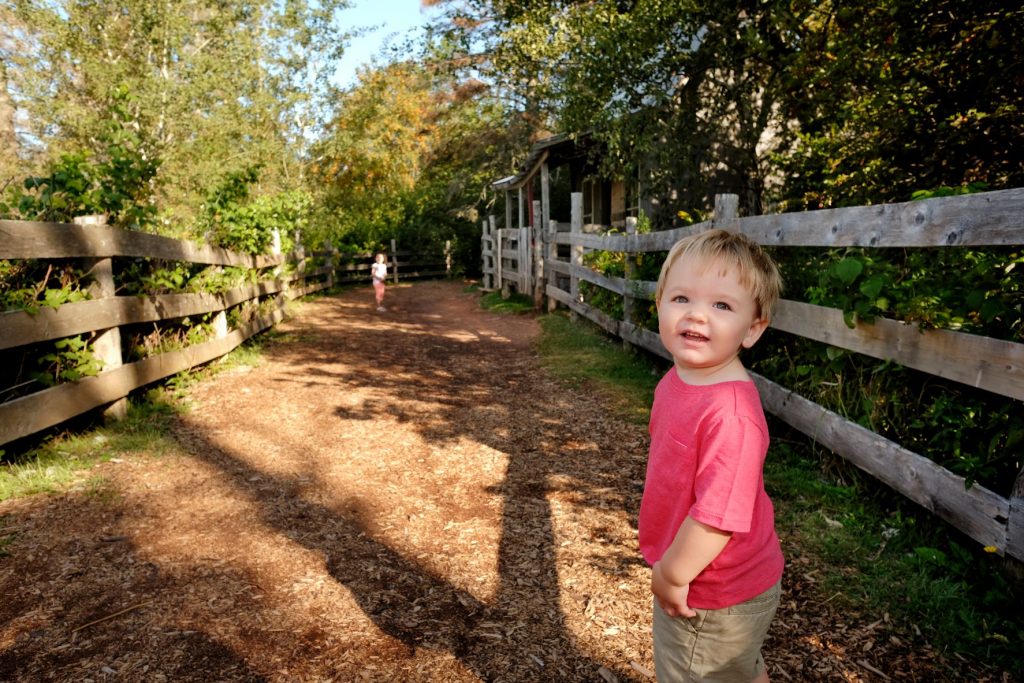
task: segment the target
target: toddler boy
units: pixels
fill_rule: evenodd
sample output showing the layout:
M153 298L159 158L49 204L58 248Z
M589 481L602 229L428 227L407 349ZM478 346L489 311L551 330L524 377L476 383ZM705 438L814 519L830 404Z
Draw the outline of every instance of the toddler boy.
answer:
M783 286L776 266L757 244L740 234L715 229L682 239L672 247L662 267L656 291L660 339L673 358L673 366L657 386L650 421L651 446L639 519L639 548L652 569L651 589L654 596L654 655L659 683L702 681L768 682L760 649L778 605L784 561L774 526L774 511L763 484L763 466L769 439L759 394L739 358L740 349L753 347L767 327Z

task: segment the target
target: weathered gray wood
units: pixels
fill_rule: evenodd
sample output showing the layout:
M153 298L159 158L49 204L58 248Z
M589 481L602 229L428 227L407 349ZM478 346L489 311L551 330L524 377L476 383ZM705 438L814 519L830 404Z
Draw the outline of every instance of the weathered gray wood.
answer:
M111 370L123 365L121 337L120 329L115 326L98 326L94 329L96 333L91 345L94 357L98 360L102 369ZM93 299L104 300L114 297L116 292L113 270L113 258L83 258L83 266L87 272L86 280L92 280L88 287L88 293ZM128 407L126 399L122 398L115 401L104 410L105 419L121 419L126 416ZM80 216L73 219L74 224L80 226L105 226L108 216L105 214L100 216Z
M719 194L714 197L713 223L714 228L722 229L731 232L738 232L740 224L738 213L738 205L739 197L735 194Z
M1001 554L1006 550L1006 525L1009 509L1006 499L980 486L965 488L965 480L926 458L910 451L752 372L766 409L920 505L949 522L983 545L996 547Z
M591 283L599 286L621 296L627 291L627 283L623 278L602 275L585 266L571 264L567 264L569 267L569 273L573 278Z
M573 299L570 293L555 287L548 285L547 290L548 296L553 298L564 304L572 311L590 320L611 334L618 335L619 327L620 322L599 310L586 304Z
M122 256L186 261L203 264L242 266L260 269L285 262L285 256L254 256L145 233L127 231L96 225L80 226L71 224L0 220L0 259L99 258Z
M570 263L574 266L582 266L583 246L579 240L582 236L583 195L579 192L572 192L570 199L571 217L570 226L571 234L575 239L570 254ZM574 302L579 302L579 282L577 276L570 270L570 293Z
M899 203L750 217L741 220L741 231L761 244L783 246L811 246L832 247L845 246L890 247L971 246L1011 245L1024 244L1024 187L1000 191Z
M843 314L841 310L792 301L782 300L771 324L774 328L884 360L892 360L902 365L1019 400L1024 400L1024 344L1017 343L948 330L920 330L915 326L888 319L878 319L872 324L860 323L852 330L843 323Z
M517 206L518 208L516 228L522 227L525 223L525 204L526 206L524 188L520 187L518 190L518 195ZM506 224L504 228L512 228L512 224Z
M75 416L125 397L133 390L224 355L251 336L282 320L284 316L281 308L231 332L227 336L183 349L158 355L133 363L72 383L62 384L0 405L0 444L7 443L59 424Z
M494 263L494 269L495 277L493 285L494 289L504 292L502 271L504 266L502 259L501 252L503 245L503 235L502 230L496 228L496 223L494 215L488 217L490 235L493 235L492 252Z
M547 232L547 225L538 218L542 215L542 201L533 201L533 212L535 225L531 226L533 235L533 248L531 256L533 266L532 275L532 294L534 301L534 308L538 311L542 310L543 306L545 276L544 269L544 261ZM546 171L546 167L542 172Z
M631 343L644 349L667 360L671 360L671 356L661 343L659 335L646 329L627 322L620 322L620 331L623 337Z
M1007 538L1006 553L1017 558L1024 558L1024 469L1022 469L1016 479L1009 498L1009 508L1007 524Z
M392 275L393 283L397 285L399 281L399 264L396 239L390 239L391 253L391 257Z
M540 224L544 230L548 230L551 222L550 213L551 204L550 197L550 178L548 165L545 161L541 166L541 199L542 205L541 209Z
M545 259L545 266L547 270L553 273L561 274L566 276L570 276L572 271L572 267L570 263L556 259Z
M561 233L556 235L555 240L558 244L575 245L596 250L632 252L633 253L667 251L680 239L711 228L713 224L709 221L670 230L634 235L614 234L610 235Z
M632 322L634 315L634 303L635 299L632 287L624 285L622 294L623 296L623 320L627 322ZM636 258L631 254L627 252L624 256L624 280L628 283L635 279L637 269ZM637 221L636 217L629 216L625 218L625 231L627 235L635 235L637 228ZM624 340L624 345L628 349L628 341Z
M547 287L557 287L557 282L558 268L560 264L558 257L558 246L554 239L558 230L558 225L556 221L548 220L545 224L547 229L545 240L547 246L543 258L545 273L545 278L544 285L546 293ZM558 300L549 296L547 306L548 313L553 312L557 309Z

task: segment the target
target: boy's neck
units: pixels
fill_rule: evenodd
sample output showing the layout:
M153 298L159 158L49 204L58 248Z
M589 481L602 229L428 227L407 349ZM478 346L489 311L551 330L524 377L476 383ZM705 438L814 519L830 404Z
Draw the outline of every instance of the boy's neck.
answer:
M747 382L752 380L740 360L738 356L727 363L716 368L693 368L675 364L674 368L677 375L682 381L689 385L700 386L707 386L727 382L742 381Z

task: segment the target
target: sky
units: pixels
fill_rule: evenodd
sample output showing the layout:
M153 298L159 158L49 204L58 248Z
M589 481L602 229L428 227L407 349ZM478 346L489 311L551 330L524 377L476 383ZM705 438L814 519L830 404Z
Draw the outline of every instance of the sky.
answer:
M359 38L354 38L346 49L334 78L334 83L339 86L346 87L354 83L357 68L371 60L389 40L396 43L407 37L419 36L422 32L419 27L437 12L435 11L421 11L420 0L352 0L352 7L343 11L340 16L344 26L354 28L358 26L382 25L375 30Z

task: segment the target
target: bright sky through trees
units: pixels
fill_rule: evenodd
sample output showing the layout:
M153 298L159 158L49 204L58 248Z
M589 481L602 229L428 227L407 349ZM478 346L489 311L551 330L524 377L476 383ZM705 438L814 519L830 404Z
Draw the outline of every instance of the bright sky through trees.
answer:
M399 44L402 40L419 36L422 32L421 27L434 12L421 9L420 0L353 0L352 7L340 13L341 19L347 28L354 30L363 27L376 27L363 35L352 39L345 51L334 79L335 84L344 87L353 84L357 69L374 59L381 60L381 49L391 44Z

